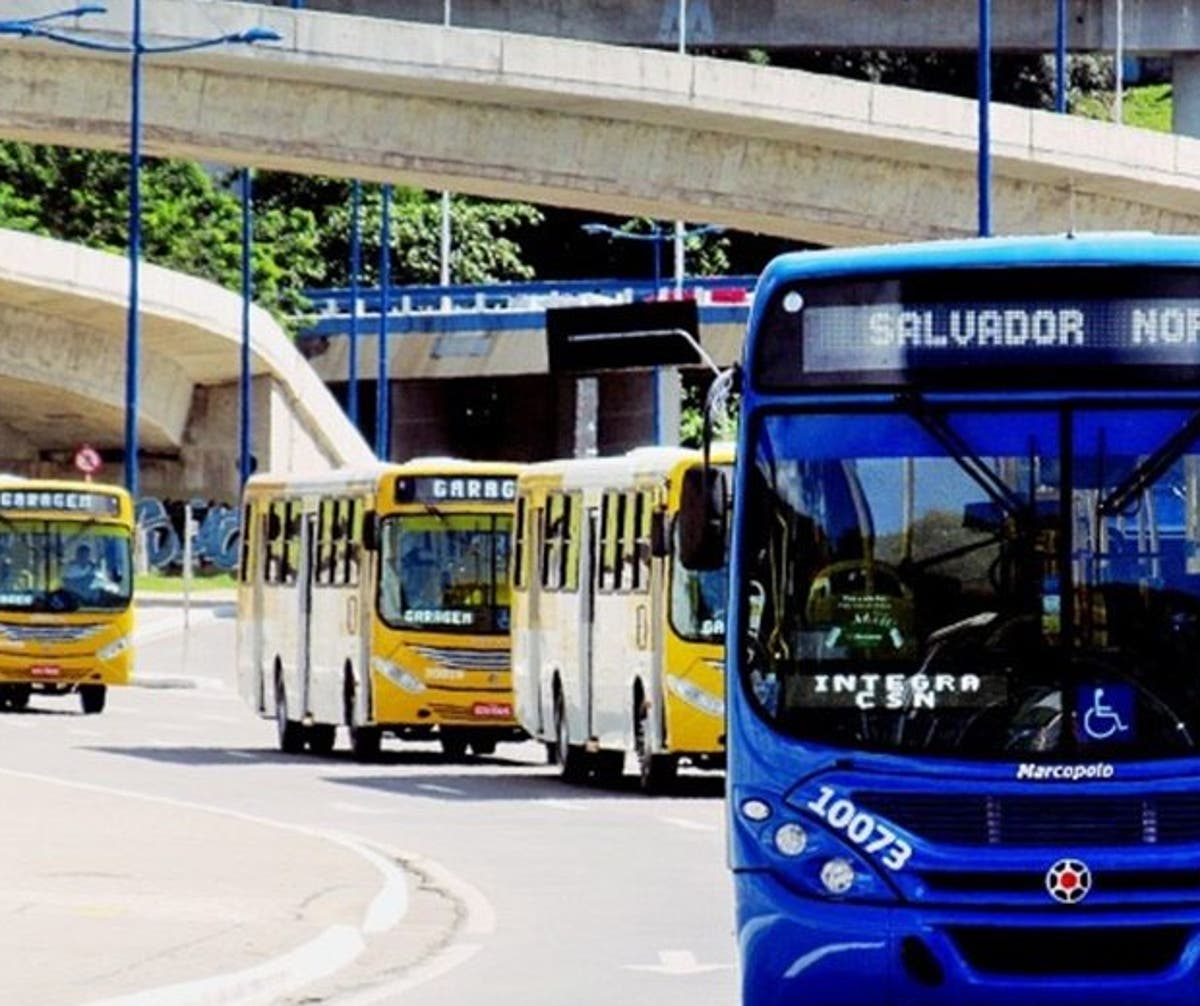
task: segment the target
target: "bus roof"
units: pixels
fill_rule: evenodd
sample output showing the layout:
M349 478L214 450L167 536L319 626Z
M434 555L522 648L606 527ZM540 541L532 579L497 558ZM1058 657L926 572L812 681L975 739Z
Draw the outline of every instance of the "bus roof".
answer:
M556 482L567 488L599 487L603 488L629 486L642 477L669 477L680 467L701 462L702 454L699 449L668 446L637 447L622 455L599 457L559 459L531 464L523 467L519 480L522 485L537 482ZM715 463L727 464L733 461L733 444L720 443L712 445L711 460Z
M317 473L264 472L253 475L246 483L246 492L269 489L302 492L328 492L332 490L378 486L383 478L407 475L458 475L481 474L517 475L523 466L519 463L481 461L444 457L423 457L400 463L393 462L343 468Z
M1138 265L1161 266L1200 266L1200 238L1139 232L1092 232L1076 234L959 239L785 253L772 261L761 276L754 304L761 304L760 294L779 284L801 278L930 269L969 269L1063 265L1087 266Z

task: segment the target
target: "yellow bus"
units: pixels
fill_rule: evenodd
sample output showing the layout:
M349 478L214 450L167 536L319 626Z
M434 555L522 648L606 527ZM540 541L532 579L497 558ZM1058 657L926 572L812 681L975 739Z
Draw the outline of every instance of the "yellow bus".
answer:
M25 710L33 693L56 695L77 693L84 713L97 714L105 708L108 686L128 684L132 671L134 510L128 492L117 486L60 480L35 480L5 477L0 478L0 709Z
M257 475L248 480L242 504L243 531L238 612L238 674L241 693L262 716L275 719L281 751L327 754L335 747L337 727L347 726L353 754L360 760L375 760L385 733L404 739L438 738L447 756L491 754L498 741L523 738L514 717L510 677L508 562L518 465L432 458L305 477Z
M544 742L566 780L613 782L623 774L627 752L636 755L642 789L655 793L672 785L681 758L700 768L721 768L724 763L724 672L725 584L723 571L688 572L679 565L674 544L683 472L701 463L700 452L678 448L640 448L618 457L551 461L527 466L519 477L513 557L513 677L518 720L530 735ZM732 448L720 447L712 453L715 464L732 464Z

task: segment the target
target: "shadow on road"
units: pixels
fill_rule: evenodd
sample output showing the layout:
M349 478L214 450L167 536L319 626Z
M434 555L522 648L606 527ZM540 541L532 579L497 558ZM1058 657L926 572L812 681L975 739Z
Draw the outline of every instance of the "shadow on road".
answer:
M610 785L571 785L564 783L553 768L509 774L486 770L482 763L478 772L459 767L436 773L392 776L327 777L325 781L343 786L359 787L390 794L454 802L553 800L583 801L588 800L623 799L641 796L638 779L629 774ZM658 795L658 799L721 799L724 792L724 779L720 774L684 774L679 776L671 790Z
M376 763L357 764L347 752L337 752L325 759L307 755L288 755L271 748L200 746L129 746L91 745L86 750L161 763L201 767L226 767L238 765L285 765L309 771L328 765L374 773L380 767L416 769L391 775L372 774L325 776L325 781L394 795L461 802L531 800L585 800L626 799L640 794L637 776L626 775L611 785L568 785L561 780L555 768L497 756L476 758L463 762L451 761L438 750L391 750L382 752ZM725 783L721 774L683 771L665 797L675 799L721 799Z

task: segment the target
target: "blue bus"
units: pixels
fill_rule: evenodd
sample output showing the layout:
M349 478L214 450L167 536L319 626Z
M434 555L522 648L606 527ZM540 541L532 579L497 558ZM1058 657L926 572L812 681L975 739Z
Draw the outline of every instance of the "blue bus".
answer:
M684 488L684 562L702 569L730 533L731 615L727 638L728 824L746 1005L899 1004L1139 1004L1200 1002L1200 239L1103 234L933 243L785 255L769 265L758 285L745 348L737 471L731 488L714 467Z

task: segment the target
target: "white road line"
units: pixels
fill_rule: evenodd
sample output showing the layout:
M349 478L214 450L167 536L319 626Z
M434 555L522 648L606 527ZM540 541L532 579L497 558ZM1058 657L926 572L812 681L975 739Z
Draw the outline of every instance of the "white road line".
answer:
M244 759L253 759L257 757L254 753L233 749L224 749L223 753L229 757Z
M319 936L285 954L248 969L210 978L187 982L93 1002L85 1006L197 1006L220 1003L236 1006L270 1002L287 990L297 989L336 972L353 961L366 948L362 934L353 926L341 924L329 927Z
M465 791L454 787L430 783L418 783L416 788L422 790L435 793L459 796L465 796Z
M472 958L482 947L478 944L461 944L455 943L445 948L423 963L410 971L403 978L384 986L379 986L359 993L327 1000L328 1006L371 1006L382 1003L392 1003L401 995L417 987L442 976Z
M668 816L660 816L659 821L688 830L703 832L714 832L718 830L716 826L699 822L684 818Z
M93 738L104 736L103 731L94 730L89 728L79 727L71 727L67 729L67 734L78 737Z
M224 714L208 713L206 714L199 714L195 716L196 720L200 721L227 724L243 723L243 718Z
M24 716L4 716L0 718L0 726L5 726L20 729L28 729L33 728L35 724L32 717Z

